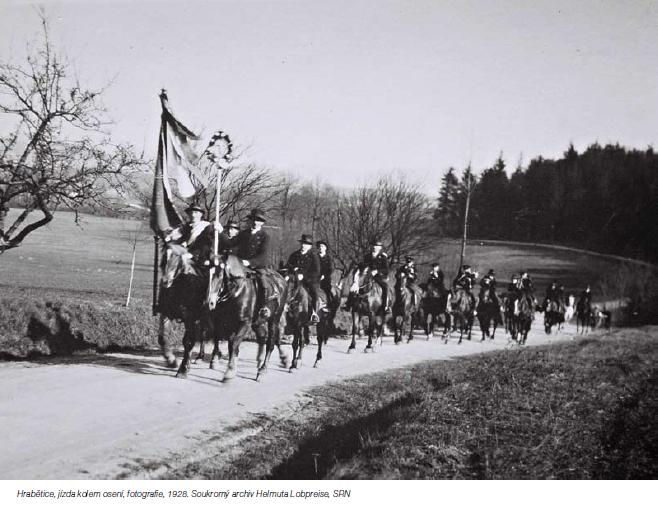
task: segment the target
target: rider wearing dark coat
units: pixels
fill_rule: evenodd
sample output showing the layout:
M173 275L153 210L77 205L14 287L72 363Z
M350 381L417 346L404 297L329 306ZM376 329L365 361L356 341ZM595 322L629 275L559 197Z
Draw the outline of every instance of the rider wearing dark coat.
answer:
M412 296L412 304L416 305L416 293L417 289L415 283L417 279L417 275L413 257L409 256L405 256L405 264L401 266L397 269L395 277L396 279L396 286L398 290L401 289L400 284L403 277L406 278L406 286L410 289Z
M205 261L209 259L214 239L214 225L204 220L204 210L198 206L194 205L190 205L185 210L189 217L188 221L165 236L165 242L173 241L186 248L191 255L194 262L198 267L204 266Z
M442 291L445 289L444 274L440 268L440 264L436 262L431 265L431 270L428 276L427 283L428 287L432 285L438 288Z
M490 269L487 274L480 281L480 285L481 287L479 297L481 303L484 299L486 290L489 290L490 297L495 304L498 305L498 299L495 291L496 289L496 284L495 273L493 269Z
M331 256L327 251L328 245L323 239L315 243L318 250L318 255L320 263L320 287L326 294L330 300L332 296L332 276L334 269L333 260Z
M545 299L543 307L545 312L547 310L549 302L553 301L558 303L560 306L560 292L556 281L553 281L546 289Z
M274 293L276 293L276 288L269 280L267 273L270 269L270 240L269 236L262 228L266 220L263 212L258 209L253 209L247 218L250 222L250 227L241 231L236 238L238 256L242 261L244 266L252 268L255 272L259 290L259 299L258 304L263 305L270 297Z
M294 251L290 256L286 268L292 276L299 275L303 275L302 282L307 289L311 300L311 307L312 311L311 322L317 323L319 320L317 313L317 308L319 284L321 273L320 261L318 255L312 249L313 242L308 235L302 234L300 241L301 245L301 249Z
M587 285L585 290L581 293L581 301L583 301L586 305L591 306L592 301L592 297L591 290L589 285Z
M238 254L239 228L238 224L233 220L229 220L224 228L224 232L220 233L218 237L218 253L228 255L232 254L237 255Z
M456 278L453 282L453 288L461 288L465 290L469 295L471 299L471 305L475 311L476 305L475 296L473 295L472 290L475 285L476 275L472 271L470 265L463 265L459 271Z
M372 251L366 254L362 264L370 269L371 273L374 273L374 280L382 289L382 305L386 312L390 311L388 297L389 288L388 284L389 266L389 262L388 255L382 250L383 246L381 242L377 240L373 242Z

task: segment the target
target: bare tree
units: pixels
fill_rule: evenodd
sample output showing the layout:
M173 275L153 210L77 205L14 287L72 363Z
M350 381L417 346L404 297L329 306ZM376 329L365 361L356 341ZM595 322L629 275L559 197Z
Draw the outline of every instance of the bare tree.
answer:
M83 87L75 77L69 75L70 67L64 58L56 53L49 40L47 19L41 11L42 40L36 49L28 51L27 62L21 66L0 62L0 113L16 120L13 129L0 135L0 253L7 249L19 246L28 234L50 222L56 209L62 207L77 211L81 207L110 207L114 199L120 197L124 187L123 175L142 164L142 160L130 145L114 145L102 130L109 122L100 99L105 89L93 90ZM23 210L6 229L5 224L10 204L22 206ZM27 225L24 220L34 211L39 211L44 217Z

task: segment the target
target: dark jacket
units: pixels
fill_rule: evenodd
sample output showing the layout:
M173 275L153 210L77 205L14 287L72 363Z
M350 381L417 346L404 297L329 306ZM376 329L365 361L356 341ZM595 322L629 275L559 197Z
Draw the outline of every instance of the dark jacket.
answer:
M389 272L389 262L387 254L385 252L381 252L380 254L375 257L370 253L366 254L364 258L364 264L372 270L377 270L379 275L382 277L387 277Z
M475 284L475 275L467 273L463 273L457 276L453 282L453 286L460 286L469 292L470 292Z
M180 226L181 237L177 242L180 244L185 246L192 255L194 261L198 264L202 264L205 260L209 259L212 249L214 237L214 229L212 224L207 225L198 236L196 236L190 243L192 231L192 224L186 223Z
M490 275L485 275L480 281L480 286L483 288L490 288L494 290L496 289L496 282L495 277L494 277Z
M320 274L325 277L322 281L323 284L331 284L331 277L334 269L332 257L328 253L323 256L318 255L319 260L320 264Z
M266 268L270 267L270 239L267 233L263 230L254 233L249 229L245 229L238 234L237 238L238 252L238 256L242 259L248 260L251 267L255 269L260 268Z
M238 244L239 234L231 238L224 232L221 232L218 237L218 250L219 254L231 254L238 255ZM214 237L213 239L213 246L214 244Z
M315 283L319 282L320 276L320 260L317 254L312 250L310 250L304 254L302 254L301 250L297 250L291 254L288 260L287 267L290 273L294 272L304 275L304 281L311 283Z
M443 272L440 270L435 274L432 270L429 274L427 282L428 286L431 285L438 286L436 287L444 288L444 276Z

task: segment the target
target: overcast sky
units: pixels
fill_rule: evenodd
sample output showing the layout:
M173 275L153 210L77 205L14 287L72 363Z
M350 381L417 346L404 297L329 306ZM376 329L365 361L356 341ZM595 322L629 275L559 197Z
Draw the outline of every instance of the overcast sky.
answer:
M462 169L470 160L477 172L492 164L502 149L509 166L515 167L522 153L525 163L535 156L557 157L573 142L579 151L595 141L644 148L658 139L658 2L642 1L405 1L187 1L131 1L42 2L50 16L53 42L67 52L83 83L98 85L114 80L104 100L114 120L113 135L155 155L159 123L159 89L165 86L178 117L190 127L210 133L220 128L228 132L238 146L249 147L244 159L342 186L354 186L379 173L397 171L438 190L441 175L452 165ZM39 33L38 18L34 6L5 0L0 3L0 58L19 60L27 40Z

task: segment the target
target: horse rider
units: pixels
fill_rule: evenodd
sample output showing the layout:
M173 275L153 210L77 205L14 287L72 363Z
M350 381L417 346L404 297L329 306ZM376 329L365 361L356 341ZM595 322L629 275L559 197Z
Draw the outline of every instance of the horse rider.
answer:
M240 231L236 238L238 257L241 259L244 266L250 268L255 272L260 295L259 302L262 304L267 301L270 297L276 293L276 288L270 283L268 283L268 271L270 268L270 240L269 236L263 227L266 221L265 215L259 208L254 208L247 216L249 227Z
M486 275L480 280L480 285L481 287L479 295L480 302L483 302L485 298L485 293L489 290L489 296L492 302L497 306L499 306L499 302L495 291L496 289L496 284L495 273L494 269L490 269Z
M405 256L405 264L399 267L396 273L396 286L399 290L403 289L400 285L403 276L406 278L406 286L410 291L412 295L412 304L417 305L416 294L417 289L415 285L417 279L416 266L415 268L414 258L410 256Z
M383 250L383 245L381 241L375 240L372 244L372 250L364 256L363 262L360 264L361 268L369 268L374 281L382 288L382 305L385 313L390 312L389 302L388 285L389 263L388 256ZM344 309L350 309L353 298L351 295L358 291L358 287L355 282L350 290L350 295Z
M334 268L332 256L328 252L328 246L327 242L323 240L320 240L316 242L320 264L320 288L325 292L330 307L333 298L332 293L332 276Z
M475 310L476 306L475 296L473 295L472 290L475 284L476 279L476 275L474 274L470 265L463 265L459 271L453 283L453 289L460 288L466 291L469 296L470 296L472 308Z
M218 250L219 252L227 255L232 254L237 254L238 246L238 236L240 231L238 223L234 219L229 219L224 227L224 232L219 235L219 245Z
M557 302L559 307L559 291L557 281L553 280L546 290L545 299L543 306L544 311L548 310L548 306L551 301Z
M303 233L299 241L301 245L299 250L294 251L289 257L286 268L291 276L297 276L302 282L308 291L311 301L311 306L312 314L310 320L311 323L316 324L320 321L317 313L318 297L318 291L320 287L320 278L321 270L319 257L312 249L313 243L311 237Z
M590 285L588 284L581 294L580 298L587 306L591 306L592 301L592 297Z
M442 293L445 289L444 280L444 275L442 271L438 262L431 263L431 268L430 272L428 276L427 283L428 287L432 285L438 288Z
M519 281L520 289L528 296L532 297L534 291L534 287L531 279L528 274L527 270L525 270L521 273L521 277Z
M200 267L208 264L204 262L209 258L213 241L215 228L214 224L204 220L204 210L198 206L193 204L184 209L188 219L185 223L169 232L164 238L166 243L173 241L187 249L195 264ZM223 229L220 223L218 230L221 234Z

